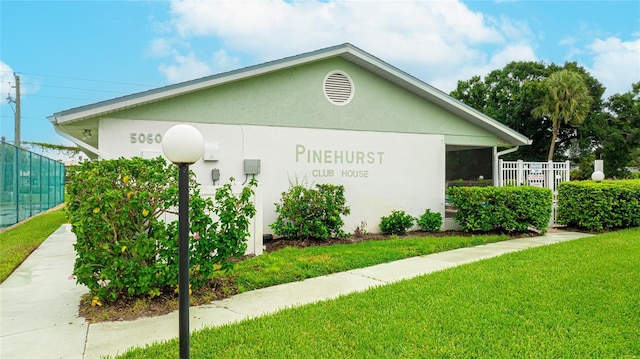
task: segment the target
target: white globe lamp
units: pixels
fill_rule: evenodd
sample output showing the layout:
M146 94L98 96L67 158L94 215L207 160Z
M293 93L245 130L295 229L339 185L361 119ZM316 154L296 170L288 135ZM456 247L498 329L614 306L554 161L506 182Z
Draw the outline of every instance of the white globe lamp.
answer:
M180 124L172 127L164 134L162 141L162 149L166 157L172 162L176 164L192 164L198 161L202 156L204 149L204 142L203 137L197 129L187 124Z
M601 171L594 171L591 176L592 180L596 182L600 182L604 180L605 176L603 172Z

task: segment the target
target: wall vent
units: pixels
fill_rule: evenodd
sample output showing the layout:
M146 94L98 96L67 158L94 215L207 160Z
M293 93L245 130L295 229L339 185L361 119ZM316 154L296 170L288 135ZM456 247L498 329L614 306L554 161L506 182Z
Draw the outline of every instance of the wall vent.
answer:
M353 83L350 77L344 73L339 71L334 71L325 76L323 87L326 98L332 103L339 106L348 104L353 97L354 91Z

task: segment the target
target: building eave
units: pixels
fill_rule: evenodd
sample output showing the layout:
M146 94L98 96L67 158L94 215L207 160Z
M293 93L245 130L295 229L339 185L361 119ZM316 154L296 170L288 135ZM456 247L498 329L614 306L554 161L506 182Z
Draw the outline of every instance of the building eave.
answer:
M443 92L366 52L348 43L343 44L240 69L154 89L59 112L47 117L55 125L63 125L90 118L103 116L110 113L150 103L233 82L300 65L335 57L340 57L366 69L379 76L428 100L441 107L494 134L509 145L528 145L532 142L523 135L455 99Z

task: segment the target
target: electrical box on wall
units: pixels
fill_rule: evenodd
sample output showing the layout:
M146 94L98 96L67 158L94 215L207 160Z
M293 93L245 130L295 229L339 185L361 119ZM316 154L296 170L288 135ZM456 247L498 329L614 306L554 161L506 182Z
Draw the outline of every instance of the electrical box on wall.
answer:
M260 173L260 159L245 159L244 162L244 171L246 175L256 175Z
M219 147L218 143L205 143L204 149L203 160L206 161L218 161L219 159Z
M220 170L217 168L215 168L211 170L211 176L212 180L214 183L220 179Z

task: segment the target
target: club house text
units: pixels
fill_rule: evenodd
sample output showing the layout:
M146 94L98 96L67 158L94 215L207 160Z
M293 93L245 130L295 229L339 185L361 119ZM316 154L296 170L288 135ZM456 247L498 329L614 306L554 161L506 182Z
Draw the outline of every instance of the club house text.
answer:
M308 149L303 145L297 144L295 150L296 163L319 164L356 165L367 165L382 164L383 160L384 152L347 150L327 149ZM313 177L333 177L337 174L343 177L369 177L369 171L362 169L342 169L338 170L330 169L315 169L311 171Z

